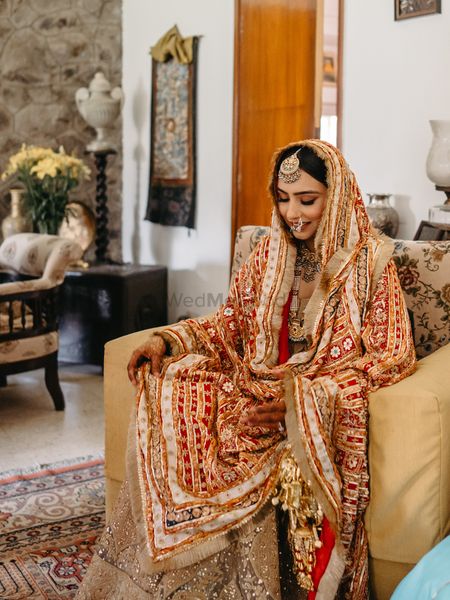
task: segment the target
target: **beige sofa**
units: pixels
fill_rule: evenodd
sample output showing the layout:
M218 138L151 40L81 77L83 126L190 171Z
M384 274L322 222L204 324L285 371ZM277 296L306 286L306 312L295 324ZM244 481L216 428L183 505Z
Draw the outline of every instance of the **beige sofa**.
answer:
M450 359L449 330L450 292L450 242L429 243L417 242L401 242L396 244L395 256L408 305L414 318L416 351L421 359L416 373L396 385L379 390L370 396L369 462L371 481L371 501L366 517L371 559L373 599L387 600L400 580L427 551L450 532ZM127 378L126 367L130 354L150 334L148 330L119 338L106 344L104 382L106 431L106 460L107 512L111 509L124 476L127 427L134 396L133 389ZM233 272L237 269L266 229L244 226L237 235Z

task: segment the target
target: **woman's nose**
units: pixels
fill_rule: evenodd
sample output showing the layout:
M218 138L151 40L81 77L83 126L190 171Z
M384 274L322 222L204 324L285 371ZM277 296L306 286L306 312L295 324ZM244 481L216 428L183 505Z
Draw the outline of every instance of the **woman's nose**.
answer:
M293 202L290 201L287 208L286 216L287 220L291 221L295 221L299 219L301 215L300 216L300 212Z

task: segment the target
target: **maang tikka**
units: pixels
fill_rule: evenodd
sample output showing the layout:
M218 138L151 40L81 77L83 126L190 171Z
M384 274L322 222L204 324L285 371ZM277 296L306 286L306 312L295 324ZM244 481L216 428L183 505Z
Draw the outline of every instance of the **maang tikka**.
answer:
M299 151L298 150L283 160L280 166L278 173L278 178L284 182L288 184L296 182L301 176L300 161L297 155Z

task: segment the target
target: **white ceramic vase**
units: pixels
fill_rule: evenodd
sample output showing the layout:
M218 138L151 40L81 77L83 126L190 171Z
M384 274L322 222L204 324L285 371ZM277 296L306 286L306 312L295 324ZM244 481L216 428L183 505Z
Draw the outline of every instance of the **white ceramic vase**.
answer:
M450 120L429 120L433 135L432 144L427 157L426 166L426 172L428 177L436 186L445 187L450 187Z
M79 88L75 94L76 103L79 111L82 116L89 125L96 129L97 136L95 140L87 145L87 151L98 152L116 149L114 143L110 138L111 128L113 123L119 116L123 102L123 94L120 87L116 87L112 90L110 84L102 72L97 72L89 85L89 89L85 88Z

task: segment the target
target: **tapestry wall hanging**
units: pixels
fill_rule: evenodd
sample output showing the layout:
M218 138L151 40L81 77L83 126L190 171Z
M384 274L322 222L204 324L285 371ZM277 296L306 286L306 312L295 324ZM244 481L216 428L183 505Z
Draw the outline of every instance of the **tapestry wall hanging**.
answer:
M165 34L151 50L152 62L151 138L150 179L146 219L152 222L172 226L183 226L193 229L195 221L196 171L196 146L195 123L196 72L198 37L182 38L176 26Z

